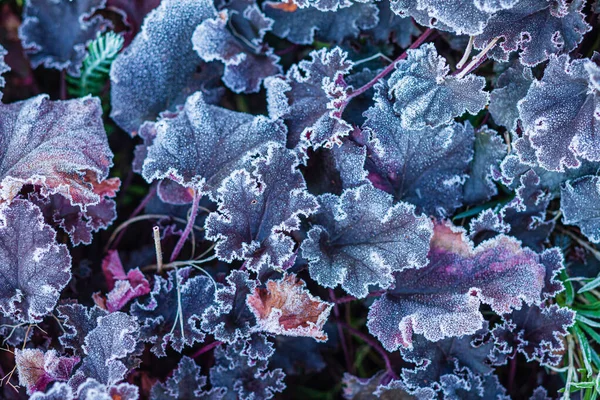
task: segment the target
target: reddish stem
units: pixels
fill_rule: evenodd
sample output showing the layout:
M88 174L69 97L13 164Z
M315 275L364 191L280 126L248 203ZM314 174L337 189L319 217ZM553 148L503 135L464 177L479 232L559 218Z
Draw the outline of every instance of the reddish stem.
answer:
M348 347L344 333L339 323L337 326L341 344L344 354L346 364L346 368L351 374L353 365L351 362L350 355ZM340 315L339 308L336 302L336 297L333 289L329 289L329 295L330 299L334 304L334 314L336 319L340 320Z
M210 351L216 347L222 344L224 342L219 341L216 341L204 346L194 353L191 357L195 359L196 358L205 353Z
M150 188L148 193L128 218L130 219L140 214L148 203L155 195L157 189L155 185ZM125 227L119 234L113 243L110 249L114 249L118 247L118 245L122 239L128 228L129 227Z
M359 331L346 323L341 321L337 321L337 324L343 326L347 330L353 335L361 339L379 353L385 362L387 374L393 377L394 380L399 379L397 374L394 371L390 361L388 353L381 347L381 345L372 338L365 334Z
M199 203L202 196L196 191L193 202L189 218L185 228L174 249L172 253L170 258L170 262L175 261L183 248L183 247L193 228L199 209Z

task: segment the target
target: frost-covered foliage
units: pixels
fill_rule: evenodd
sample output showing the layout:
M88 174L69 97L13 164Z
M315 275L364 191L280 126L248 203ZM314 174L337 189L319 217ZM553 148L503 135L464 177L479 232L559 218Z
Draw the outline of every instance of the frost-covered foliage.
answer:
M596 399L600 394L600 116L599 8L596 0L5 0L0 7L0 337L0 399L75 400L248 400L300 398L371 400L424 399Z

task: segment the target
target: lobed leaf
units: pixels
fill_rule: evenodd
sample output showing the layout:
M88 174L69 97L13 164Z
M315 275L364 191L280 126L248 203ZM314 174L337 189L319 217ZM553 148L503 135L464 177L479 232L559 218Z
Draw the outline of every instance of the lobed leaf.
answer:
M38 349L26 348L28 349L15 349L15 362L19 378L19 384L25 386L29 395L39 391L44 392L48 384L55 381L67 381L70 377L74 367L81 360L77 357L61 357L55 350L51 350L44 352Z
M519 117L518 102L526 96L531 85L534 79L531 69L523 66L519 64L507 68L498 78L495 87L490 94L489 112L496 123L505 127L510 131L516 130Z
M3 74L10 71L11 69L6 63L4 59L8 52L5 48L0 45L0 89L4 88L6 81L4 77L2 77ZM2 100L3 94L1 90L0 91L0 100Z
M600 227L597 222L600 216L600 208L598 208L598 201L600 198L600 177L596 176L585 176L572 181L567 181L561 189L561 208L564 223L578 226L583 234L591 241L595 243L600 243Z
M205 376L200 375L201 369L191 358L184 356L180 361L176 370L174 371L172 376L167 379L165 383L156 383L152 388L150 395L150 400L173 400L182 399L197 400L201 399L212 400L217 400L222 398L225 391L221 388L214 388L209 391L202 390L207 380Z

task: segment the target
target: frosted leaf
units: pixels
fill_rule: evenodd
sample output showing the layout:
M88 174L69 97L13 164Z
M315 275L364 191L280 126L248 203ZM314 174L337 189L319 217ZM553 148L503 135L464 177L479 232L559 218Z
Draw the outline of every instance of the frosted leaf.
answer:
M454 118L468 112L475 115L488 104L489 94L483 90L485 86L485 78L470 74L462 78L456 76L448 75L449 69L445 59L437 54L434 44L424 44L419 49L407 50L407 58L396 63L396 68L388 80L389 89L387 94L394 99L394 110L401 117L402 127L406 129L420 129L428 126L435 127L449 123Z
M518 64L510 67L498 77L495 87L490 96L489 112L496 123L505 127L510 131L514 131L517 127L517 121L519 117L519 113L517 105L520 100L525 97L534 79L530 68Z
M517 351L525 356L528 361L538 360L543 365L558 366L562 358L562 353L564 349L564 339L568 332L567 328L573 325L575 321L575 313L568 308L554 305L541 307L537 306L527 306L504 317L504 323L494 328L492 332L496 342L503 352L510 353Z
M390 0L383 0L376 3L379 11L378 15L379 21L376 26L366 33L371 34L375 42L387 43L391 40L394 43L403 48L409 47L412 41L412 37L420 35L421 31L416 27L411 18L402 17L393 12L390 6Z
M206 99L216 100L218 94L212 81L219 79L221 74L219 65L207 64L203 62L193 49L191 39L196 27L206 19L216 17L216 11L211 0L163 0L158 8L149 13L145 20L140 33L136 36L131 45L122 52L113 63L111 69L111 117L122 129L134 135L145 120L154 120L162 111L169 110L174 111L176 106L184 103L187 96L199 90L203 92Z
M475 247L460 228L438 223L435 227L429 255L430 264L420 269L409 269L396 273L396 285L370 307L367 325L371 333L377 337L388 351L394 351L401 346L411 348L414 334L420 334L430 341L438 341L448 337L472 334L482 327L483 317L479 310L481 303L487 304L497 313L504 314L521 307L523 301L527 304L539 304L546 274L546 268L540 256L527 248L523 248L517 240L505 235L500 235Z
M105 385L92 378L89 378L81 384L77 389L77 400L139 400L139 391L138 387L127 383L123 383L116 385Z
M190 277L193 268L187 267L169 271L167 280L156 275L153 290L145 303L138 301L132 305L130 313L140 321L141 326L140 339L153 345L151 349L154 354L159 357L164 357L169 343L177 352L181 352L184 347L203 342L205 335L199 328L202 313L214 303L215 287L211 280L204 275Z
M280 2L267 1L263 3L263 9L268 18L274 19L273 33L279 37L286 39L295 44L312 44L316 38L328 42L340 43L348 38L357 37L360 32L375 27L378 21L378 8L375 4L354 3L347 7L341 8L336 11L330 11L324 12L312 7L306 8L300 8L291 0Z
M83 348L85 354L82 363L69 383L73 387L77 387L87 379L92 378L103 384L111 386L123 380L128 372L124 359L128 357L135 351L139 333L139 326L135 318L121 312L116 312L97 318L97 326L86 335Z
M253 19L258 19L259 26L253 27L261 34L253 38L247 38L242 36L243 40L237 37L227 28L232 22L231 14L225 10L220 12L216 18L206 20L197 27L192 38L194 49L203 60L207 62L217 60L224 63L225 69L222 79L226 86L236 93L251 93L259 91L261 83L265 78L283 72L278 63L279 57L274 54L272 49L262 41L265 31L270 30L273 21L263 15L258 6L255 4L242 11L247 23Z
M31 395L35 392L40 391L45 391L48 384L55 381L66 381L70 378L72 369L81 360L77 357L60 357L58 353L54 350L50 350L46 352L36 349L27 348L21 350L15 347L15 362L19 378L19 384L27 388L27 393Z
M122 33L125 39L124 47L128 47L132 40L139 32L146 15L160 4L161 0L107 0L106 4L106 8L114 12L118 13L121 17L128 30Z
M50 101L47 95L40 95L28 100L10 104L0 104L0 174L0 195L5 201L14 198L25 184L41 185L43 196L58 193L70 200L73 205L85 206L99 203L104 196L113 197L120 184L118 178L107 179L109 170L112 165L112 153L108 145L102 118L102 110L99 98L87 97L64 101Z
M1 75L11 70L11 68L5 63L4 58L8 53L6 49L0 45L0 89L4 88L4 87L6 83L5 78ZM0 91L0 100L2 100L3 94L1 90Z
M249 279L249 274L244 271L232 270L227 279L227 285L218 289L216 293L216 304L208 308L202 317L202 329L214 335L215 339L229 343L234 343L238 339L246 338L251 334L251 329L256 323L256 319L246 302L247 296L254 292L256 286L255 282Z
M285 139L285 128L281 122L270 120L263 116L254 116L249 114L231 111L223 108L206 104L203 94L198 92L188 98L182 111L173 117L165 117L156 123L157 135L150 147L143 165L142 175L148 182L168 178L187 187L192 187L212 195L223 179L239 167L243 167L251 155L263 151L269 142L283 143Z
M414 399L425 400L432 400L437 398L435 391L429 388L416 388L410 389L401 380L391 381L384 385L382 381L386 381L389 377L385 371L380 371L370 378L359 378L345 372L342 380L343 390L343 398L349 400L410 400Z
M600 68L587 59L569 61L569 56L552 57L541 80L533 82L526 97L520 101L518 106L525 136L529 139L540 166L551 171L562 171L566 168L575 168L581 165L580 157L591 161L600 161L600 145L599 134L600 104L598 95L590 83L590 73Z
M294 4L301 8L315 8L319 10L324 12L329 11L338 11L342 9L350 6L355 3L368 3L368 0L294 0Z
M215 252L219 259L230 262L234 259L248 260L247 267L256 271L266 268L281 268L293 254L295 241L289 235L300 228L300 216L308 216L316 211L318 206L315 198L306 191L306 185L301 173L297 169L298 161L294 153L280 146L270 146L265 156L252 160L252 173L245 170L236 170L226 179L218 190L218 210L207 217L205 224L206 239L217 241Z
M318 147L323 145L330 146L340 138L349 134L351 129L349 124L339 117L339 105L346 95L346 88L340 83L352 67L352 62L347 59L347 53L336 47L332 49L323 49L310 52L311 61L304 60L292 66L285 77L276 76L265 79L269 114L271 118L284 120L288 128L288 147L295 147L301 142Z
M195 400L215 400L223 398L223 388L214 388L207 392L202 390L206 384L207 378L201 375L201 368L196 364L192 358L184 356L180 361L176 370L174 371L172 376L167 379L165 383L156 383L152 388L150 395L150 400L176 400L180 399Z
M109 250L108 253L102 261L102 269L107 281L109 291L104 302L105 308L110 312L118 311L133 299L150 293L150 285L142 272L137 268L129 270L126 275L118 254L117 250Z
M240 399L267 400L272 398L276 392L282 392L286 386L283 381L285 374L279 369L267 370L268 362L260 359L252 363L240 350L239 345L229 345L224 349L219 347L215 349L215 364L210 371L210 380L213 387L219 387L227 389L223 400L236 400Z
M28 398L31 400L75 400L72 389L68 384L64 383L57 383L52 386L46 393L40 392L35 393Z
M391 5L393 11L398 14L412 16L419 24L453 32L458 35L467 34L472 36L481 33L486 25L488 20L494 12L504 9L510 9L519 0L396 0L392 0Z
M262 331L276 335L299 336L311 337L319 341L327 341L327 334L322 330L334 304L324 302L311 295L305 287L304 281L296 278L296 274L290 274L278 280L268 280L265 288L255 288L253 293L247 297L246 302L257 319L256 330Z
M340 197L329 194L319 196L320 211L313 217L314 224L301 246L302 255L309 260L309 275L322 286L333 288L339 285L351 295L360 298L367 296L369 285L376 285L387 289L393 282L392 272L407 269L415 269L423 267L427 264L427 254L433 226L427 217L415 215L414 206L401 202L393 206L391 196L369 185L364 185L355 189L346 189Z
M72 349L75 355L83 356L82 348L85 343L85 337L93 330L97 327L98 318L106 316L108 312L97 307L88 308L80 304L72 303L74 304L60 304L57 308L59 318L64 318L61 325L65 328L65 332L58 338L60 342L65 348Z
M368 178L377 187L393 195L395 199L410 202L428 214L439 215L449 215L462 204L463 185L467 177L468 168L473 156L473 144L475 137L472 126L467 122L463 125L455 122L447 126L417 130L402 128L400 118L393 110L393 103L385 96L386 86L380 85L375 96L375 105L365 112L367 119L363 127L370 135L367 145L368 155L365 166L369 174Z
M29 0L24 3L23 22L18 31L24 48L29 55L33 68L43 64L45 67L68 71L70 75L79 76L83 60L86 55L86 48L93 39L109 25L108 21L98 15L91 17L96 11L105 7L106 0L85 0L71 1L49 0Z
M493 177L499 175L500 165L507 152L507 147L502 138L495 130L488 128L485 126L478 130L475 134L474 156L470 166L470 170L469 177L466 181L463 188L464 196L464 202L468 204L475 204L484 202L488 200L498 192L495 182L493 181Z
M567 181L561 190L561 209L563 216L563 220L565 224L574 225L578 226L583 234L591 241L595 243L600 243L600 177L596 176L587 176L571 181Z
M62 290L70 280L71 259L66 245L57 243L55 231L44 223L43 217L39 209L28 201L16 199L10 204L4 203L0 208L0 309L4 315L16 318L20 321L32 323L41 321L42 317L51 312L54 308Z
M581 11L586 2L582 0L575 0L570 2L563 0L550 1L546 0L521 0L509 9L499 11L493 15L483 30L475 39L474 46L479 49L484 48L492 39L500 37L502 40L490 53L493 58L504 61L508 60L510 53L519 50L521 63L528 66L533 66L545 61L552 55L564 54L573 51L581 41L583 37L591 28L585 21L585 17Z
M541 386L538 386L534 391L532 395L529 400L552 400L548 395L547 390Z
M457 374L448 374L441 377L441 392L445 400L477 400L481 399L506 400L511 400L511 397L506 395L506 390L499 382L497 375L493 374L489 374L484 376L477 375L468 369L466 369Z

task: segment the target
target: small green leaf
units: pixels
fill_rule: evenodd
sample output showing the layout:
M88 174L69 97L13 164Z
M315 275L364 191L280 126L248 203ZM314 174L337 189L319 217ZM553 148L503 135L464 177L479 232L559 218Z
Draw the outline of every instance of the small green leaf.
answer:
M599 275L591 281L586 284L581 288L578 291L579 294L592 290L600 286L600 275Z

